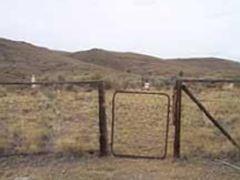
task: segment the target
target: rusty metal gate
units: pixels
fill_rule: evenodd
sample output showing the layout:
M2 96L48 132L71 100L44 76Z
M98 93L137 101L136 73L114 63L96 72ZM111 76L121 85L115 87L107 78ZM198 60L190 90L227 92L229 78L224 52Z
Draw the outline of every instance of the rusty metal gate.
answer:
M129 91L116 91L113 96L112 103L112 115L111 148L112 154L117 157L143 158L156 159L161 159L165 158L167 154L168 138L169 125L170 103L170 98L168 94L164 93L157 92Z

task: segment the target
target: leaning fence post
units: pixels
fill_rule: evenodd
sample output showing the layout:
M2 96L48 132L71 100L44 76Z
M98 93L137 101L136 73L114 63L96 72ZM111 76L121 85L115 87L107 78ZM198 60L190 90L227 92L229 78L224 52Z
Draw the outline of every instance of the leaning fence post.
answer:
M174 142L173 147L174 145L174 153L173 151L174 158L180 158L180 144L181 126L181 99L182 81L177 79L175 84L174 91L173 114L173 122L175 127Z
M108 134L107 125L106 112L105 97L105 93L104 82L100 82L98 86L99 105L99 129L100 135L99 139L100 149L100 156L108 156L109 154Z

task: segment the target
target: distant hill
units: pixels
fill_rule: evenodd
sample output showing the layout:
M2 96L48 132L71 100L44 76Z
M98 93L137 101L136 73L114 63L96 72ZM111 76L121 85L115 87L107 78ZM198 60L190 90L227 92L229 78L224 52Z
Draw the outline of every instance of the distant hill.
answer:
M45 80L56 79L60 77L70 80L103 79L116 78L111 80L113 81L123 78L135 78L146 75L159 77L168 77L176 75L181 71L183 71L185 76L192 77L240 77L240 63L229 60L214 58L200 58L178 59L163 59L155 57L139 54L127 52L126 53L109 51L98 49L93 49L86 51L81 51L72 53L52 50L40 47L27 43L8 40L0 38L0 81L22 81L30 79L31 74L36 74L38 79Z
M32 74L36 74L38 77L54 79L58 76L67 77L80 75L92 72L105 72L112 71L103 67L92 64L85 63L64 55L66 53L51 50L44 48L35 46L28 43L12 41L4 39L0 39L0 80L3 81L29 80Z
M93 50L83 51L67 54L71 57L87 63L98 65L118 70L131 72L138 74L147 74L149 73L154 75L171 76L176 75L178 72L183 71L185 75L191 77L216 76L225 77L239 75L240 63L234 62L234 61L217 58L197 58L175 59L163 59L155 57L140 54L132 53L122 53L109 51L98 49L91 49Z

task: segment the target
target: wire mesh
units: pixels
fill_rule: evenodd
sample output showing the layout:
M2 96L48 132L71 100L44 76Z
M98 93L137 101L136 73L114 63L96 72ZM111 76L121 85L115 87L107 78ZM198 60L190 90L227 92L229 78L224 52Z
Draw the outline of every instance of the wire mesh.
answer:
M123 156L142 157L158 157L160 158L165 156L167 144L167 139L169 116L169 98L166 94L156 93L156 94L136 92L119 92L115 94L114 101L113 118L112 147L115 155Z

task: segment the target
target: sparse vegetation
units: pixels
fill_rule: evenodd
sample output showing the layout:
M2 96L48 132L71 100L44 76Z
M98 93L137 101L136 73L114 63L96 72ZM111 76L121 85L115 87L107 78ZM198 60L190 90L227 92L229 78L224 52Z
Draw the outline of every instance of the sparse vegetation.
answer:
M0 107L1 129L0 133L2 134L0 147L4 153L33 153L49 151L52 152L64 152L67 150L73 152L76 147L79 151L81 146L87 148L84 150L98 150L98 141L97 100L97 93L93 91L89 92L62 90L49 90L46 88L38 90L24 90L17 92L12 91L7 93L5 97L0 98ZM90 135L87 131L91 129L92 133ZM90 144L86 146L83 146L82 144Z
M239 179L239 173L214 162L212 160L219 158L238 164L240 160L239 152L222 136L187 97L183 97L182 132L182 151L183 157L180 161L172 162L171 156L172 152L173 128L170 129L169 137L168 156L167 160L137 160L109 158L105 159L98 159L96 155L99 148L98 143L98 105L97 92L91 87L59 86L31 89L25 86L19 87L14 86L10 87L0 87L0 155L23 154L29 154L30 156L24 157L20 156L4 158L0 158L0 179L14 179L24 177L34 179L161 179ZM172 60L166 61L162 59L131 53L119 53L96 49L88 51L75 53L59 52L37 47L26 43L0 39L0 81L29 81L32 74L36 74L37 81L105 80L107 91L106 95L107 114L110 131L111 119L111 113L113 89L141 89L141 77L147 77L153 86L152 90L165 92L171 95L172 91L171 86L172 81L171 77L175 77L179 71L183 76L200 77L226 77L240 78L239 63L213 58ZM164 136L166 121L166 100L161 98L147 98L136 96L122 96L117 103L117 118L115 141L116 139L115 150L120 153L127 154L152 155L161 155L163 150ZM239 121L240 110L239 105L239 89L236 85L231 91L211 84L207 84L203 86L190 86L193 90L222 125L240 144ZM39 152L51 152L51 155L31 156ZM167 76L170 80L162 81Z
M167 177L172 176L172 180L181 177L188 179L196 178L205 179L225 178L236 179L240 178L238 173L229 173L230 169L226 169L219 165L206 165L203 162L220 158L224 158L231 162L238 163L240 158L239 154L233 146L220 134L187 97L183 98L184 109L183 114L182 145L182 151L183 155L187 160L177 163L170 163L172 149L173 133L171 128L169 136L169 153L168 160L163 161L131 160L108 159L104 160L95 159L94 157L88 160L86 153L95 153L98 149L98 139L97 94L95 91L78 91L70 89L62 89L58 92L56 89L40 88L36 91L27 89L19 90L9 90L2 88L1 90L5 95L0 98L0 112L1 122L0 150L1 154L14 153L27 153L29 154L48 151L53 152L58 156L51 156L45 167L51 167L51 172L47 170L45 174L38 165L30 166L38 157L43 159L39 161L45 161L42 156L35 157L26 165L29 170L40 171L31 177L41 178L66 177L65 175L58 175L59 167L55 167L50 163L59 162L60 166L66 166L67 171L68 177L73 178L80 175L85 178L99 179L99 174L92 173L93 168L99 169L102 179L110 177L108 171L112 172L114 177L116 173L124 179L139 175L149 177L150 172L155 172L153 177L163 177L158 172L160 167L162 173L169 168L175 168L174 172L169 172ZM161 155L163 151L165 124L166 101L161 96L160 99L135 96L124 96L126 95L117 98L117 119L115 139L116 140L115 149L118 153L146 155ZM235 97L239 96L239 89L234 89L230 91L208 87L200 90L194 88L194 92L201 98L204 103L221 123L239 142L240 136L238 129L239 123L238 118L240 113L238 106L239 100ZM112 92L110 89L107 93L107 105L108 121L110 126L111 120L111 104ZM14 172L20 176L24 175L17 169L0 172L6 180L7 176L17 177L6 173ZM199 168L198 172L190 173L186 173L187 169L195 168ZM12 161L18 162L21 157L11 157ZM161 92L170 93L168 89L162 89ZM82 163L92 168L86 170ZM144 172L144 170L140 172L136 169L146 167ZM8 164L4 169L14 165ZM70 160L73 155L76 161ZM64 157L68 159L60 163ZM220 175L218 168L222 168ZM0 158L0 162L6 160ZM129 175L125 168L128 168ZM120 167L123 171L118 171ZM211 168L211 172L207 173ZM69 169L74 169L74 172Z

